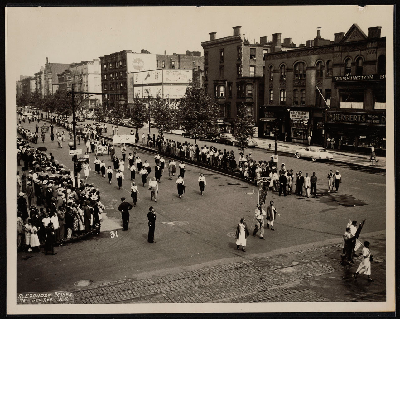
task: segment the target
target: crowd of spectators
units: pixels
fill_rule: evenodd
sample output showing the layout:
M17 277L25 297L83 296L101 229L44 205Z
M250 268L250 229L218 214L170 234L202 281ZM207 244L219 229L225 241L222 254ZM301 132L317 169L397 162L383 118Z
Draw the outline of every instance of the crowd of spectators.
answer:
M39 251L42 246L46 254L53 254L55 245L63 245L71 241L99 233L100 229L101 217L104 207L100 201L100 193L92 184L88 184L79 180L79 186L75 187L70 171L56 161L53 156L29 145L26 139L29 135L26 129L19 128L19 132L24 138L17 138L17 163L20 168L17 173L17 189L18 197L17 202L18 224L18 249L28 251Z

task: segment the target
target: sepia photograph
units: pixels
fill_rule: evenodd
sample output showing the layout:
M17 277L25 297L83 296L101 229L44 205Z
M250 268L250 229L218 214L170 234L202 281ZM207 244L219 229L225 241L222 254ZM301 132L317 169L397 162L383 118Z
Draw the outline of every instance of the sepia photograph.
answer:
M6 11L7 309L8 315L51 314L235 313L250 312L386 312L395 310L394 179L394 107L393 6L303 6L111 7L7 7Z

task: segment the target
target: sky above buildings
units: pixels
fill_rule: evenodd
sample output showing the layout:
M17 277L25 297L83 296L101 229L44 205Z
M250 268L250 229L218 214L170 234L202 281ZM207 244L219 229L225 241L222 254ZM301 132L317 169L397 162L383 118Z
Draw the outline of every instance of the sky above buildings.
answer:
M273 33L282 33L282 39L289 37L298 45L316 37L317 27L321 27L321 36L332 41L336 32L346 32L354 22L367 34L370 26L382 26L382 36L392 35L393 11L391 6L369 6L362 8L355 6L308 6L248 7L95 7L91 8L75 7L34 7L30 8L8 7L6 11L6 56L7 78L15 82L22 75L34 75L45 63L47 56L50 63L69 63L91 60L100 56L123 50L132 50L139 53L143 48L156 54L184 53L188 50L202 51L201 42L209 40L209 32L217 31L217 38L233 35L233 26L242 25L242 33L250 42L259 41L260 36L267 36L270 41Z

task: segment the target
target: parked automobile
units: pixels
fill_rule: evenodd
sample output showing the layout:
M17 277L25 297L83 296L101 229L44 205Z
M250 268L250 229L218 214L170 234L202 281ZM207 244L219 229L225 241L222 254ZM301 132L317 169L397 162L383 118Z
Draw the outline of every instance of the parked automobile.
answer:
M232 134L228 133L221 133L220 137L219 138L219 142L223 144L233 145L234 146L238 143L237 141Z
M247 143L247 147L251 148L258 147L258 143L252 138L249 138Z
M174 129L170 131L172 132L170 133L174 134L184 136L183 133L184 135L184 131L179 129Z
M321 160L331 160L333 159L333 155L326 151L326 149L317 147L305 147L307 148L300 149L296 151L295 156L297 158L308 158L312 160L312 161Z
M134 128L134 127L130 119L122 119L122 121L121 121L123 126L130 128Z

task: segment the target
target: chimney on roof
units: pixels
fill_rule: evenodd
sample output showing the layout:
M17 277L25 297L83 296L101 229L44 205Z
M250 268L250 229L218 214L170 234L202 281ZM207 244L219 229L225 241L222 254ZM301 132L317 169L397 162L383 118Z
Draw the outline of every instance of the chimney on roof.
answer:
M48 57L46 57L46 64L48 64Z
M236 26L234 27L233 28L233 36L241 36L241 26Z
M275 46L281 46L281 33L274 33L272 36L272 44Z
M216 32L211 32L209 33L210 37L210 41L212 41L216 39Z
M344 32L338 32L340 33L335 33L334 36L334 42L337 43L338 43L344 38L345 34Z
M316 38L321 38L320 31L321 33L321 27L317 27L317 34Z
M314 45L314 40L307 40L306 43L306 47L313 47Z
M380 38L381 36L381 26L376 26L378 27L369 27L368 30L368 38Z
M266 45L267 43L267 36L262 36L264 37L260 37L260 44L262 45Z
M284 42L283 43L288 46L292 44L292 38L284 38Z

